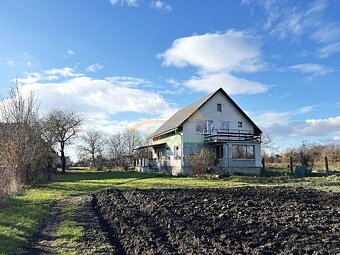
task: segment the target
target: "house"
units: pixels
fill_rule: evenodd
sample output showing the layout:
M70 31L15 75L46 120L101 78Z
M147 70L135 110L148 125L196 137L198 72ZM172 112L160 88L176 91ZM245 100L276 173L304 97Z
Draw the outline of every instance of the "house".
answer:
M152 143L151 145L139 147L135 150L137 159L135 165L135 169L142 172L157 171L165 172L171 175L192 175L192 168L188 161L189 156L197 152L203 147L208 148L216 157L215 163L212 167L219 171L232 174L236 172L247 174L259 174L262 166L261 161L261 131L257 126L235 102L230 97L221 87L220 89L202 98L177 112L151 135Z

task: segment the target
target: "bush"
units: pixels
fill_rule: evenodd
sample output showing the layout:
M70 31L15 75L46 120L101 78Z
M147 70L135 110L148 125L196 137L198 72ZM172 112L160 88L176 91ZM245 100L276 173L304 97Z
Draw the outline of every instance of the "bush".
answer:
M202 175L208 172L208 167L212 165L215 158L215 157L214 153L210 152L207 148L202 148L199 152L194 154L189 157L189 164L192 166L194 174L197 175Z

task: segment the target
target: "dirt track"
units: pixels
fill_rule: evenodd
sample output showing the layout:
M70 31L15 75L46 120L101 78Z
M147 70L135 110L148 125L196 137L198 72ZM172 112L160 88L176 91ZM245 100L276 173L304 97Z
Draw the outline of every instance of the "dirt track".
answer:
M111 190L104 191L96 194L93 202L96 212L109 235L110 243L118 254L335 254L340 253L340 194L313 191L301 189L279 188L257 188L248 187L231 189L187 189L165 190L131 190L127 191Z

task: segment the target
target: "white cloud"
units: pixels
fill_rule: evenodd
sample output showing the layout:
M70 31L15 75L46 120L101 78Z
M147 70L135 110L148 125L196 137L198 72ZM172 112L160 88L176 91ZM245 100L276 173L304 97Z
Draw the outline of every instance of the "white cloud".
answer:
M167 83L172 85L177 88L181 86L182 84L174 79L170 78L172 79L167 79L166 81Z
M118 5L118 4L122 5L126 4L128 6L133 7L137 7L138 5L138 0L110 0L111 4L114 5Z
M141 78L125 76L114 76L110 77L106 77L105 79L111 82L111 83L126 87L135 87L139 85L150 86L151 86L152 82L148 80Z
M10 66L10 67L14 66L14 62L15 64L14 60L10 59L6 57L4 59L6 65Z
M333 138L340 135L340 116L331 117L323 119L317 119L295 120L297 116L305 114L314 110L317 106L305 106L298 109L290 111L282 112L249 113L260 127L261 129L265 129L275 140L292 138L300 137L304 139L313 139L318 138L321 142L327 139L330 141L335 141Z
M55 108L72 108L82 113L87 119L87 125L97 128L101 125L103 129L110 129L111 125L116 126L114 115L120 112L131 112L149 114L159 118L168 118L178 109L169 103L161 96L157 93L129 87L122 86L122 82L133 82L133 77L126 77L122 79L115 78L110 80L96 79L84 76L66 77L62 80L50 82L45 75L49 72L58 75L61 73L53 70L64 70L64 68L45 71L41 73L31 73L30 75L18 80L20 87L24 94L28 94L31 90L38 95L41 106L41 111L46 112ZM149 81L137 77L134 81L145 82Z
M328 44L321 48L317 50L316 55L320 58L326 58L332 55L333 54L340 52L340 41L338 42L336 42Z
M293 71L302 73L306 74L310 74L310 76L306 77L305 80L307 82L311 82L314 78L318 76L322 76L332 72L332 69L329 68L323 65L310 63L305 63L303 64L293 65L288 68Z
M116 84L106 80L94 79L85 76L68 79L69 80L54 83L40 82L25 84L21 87L24 91L33 91L37 93L41 102L42 108L56 108L61 106L62 99L62 107L74 108L89 116L98 117L128 111L151 114L159 116L166 116L174 111L171 106L159 95L152 92L148 92L138 89L123 87L119 84Z
M311 73L311 74L319 76L320 75L324 75L332 71L331 70L331 69L325 66L318 64L308 63L304 63L306 64L301 64L290 66L289 68L294 71L305 73Z
M86 70L90 72L95 72L103 68L104 66L98 63L94 63L96 64L93 64L87 67Z
M253 116L253 118L258 125L264 128L268 128L274 125L284 125L288 124L293 113L291 112L266 112L260 114L252 113L249 114Z
M172 65L178 67L195 66L201 69L211 71L221 70L225 69L231 71L256 71L263 69L263 65L259 64L261 61L260 57L259 40L255 37L248 33L230 30L224 33L209 33L201 35L195 35L178 39L174 41L172 47L161 54L158 54L158 57L163 59L163 64L168 66Z
M253 1L255 3L260 3L264 10L267 17L264 25L264 29L274 36L277 36L282 39L288 38L294 41L300 41L303 35L318 44L318 48L315 53L316 57L325 58L340 51L340 24L332 21L325 14L326 9L330 6L327 0L316 0L308 2L308 4L304 1L298 2L293 0L281 1L266 0L262 1ZM245 1L249 4L251 1Z
M304 127L295 130L294 135L318 136L324 136L332 134L339 134L340 132L340 116L336 116L338 117L332 117L324 119L306 119Z
M168 11L171 11L172 9L172 7L168 4L166 2L159 0L155 0L157 1L153 1L150 3L150 7L156 9Z
M203 74L198 77L194 77L184 83L184 85L197 91L213 91L221 87L223 87L227 93L231 95L234 94L251 94L264 92L268 90L268 86L267 86L255 81L246 80L227 73L210 73L208 74Z
M265 11L267 18L264 28L270 31L273 35L277 35L281 38L285 38L290 37L294 39L294 37L307 33L319 31L322 21L322 16L323 12L327 7L326 1L320 0L310 2L307 6L298 4L294 1L279 1L265 0L260 3Z
M223 87L227 89L229 93L237 94L244 93L260 93L268 90L268 86L260 83L236 77L233 73L238 72L256 72L265 69L266 65L261 59L260 42L258 38L247 32L231 30L224 33L209 33L201 35L195 35L178 39L173 42L172 47L157 56L163 60L163 64L167 66L174 66L180 68L190 66L198 67L198 74L191 79L182 84L197 91L211 91L217 87ZM228 82L234 82L230 85ZM244 87L239 88L240 85Z
M64 68L58 69L51 69L44 72L45 73L49 75L54 75L60 77L78 77L84 75L76 72L75 72L73 68L65 67Z
M309 106L305 106L301 108L299 108L296 112L297 114L301 114L306 113L313 111L316 107L315 105L311 105Z
M24 73L23 77L18 78L17 81L24 84L34 83L42 81L49 81L58 80L63 78L78 77L83 76L83 74L75 72L74 68L65 67L64 68L47 70L40 73L36 72L30 73Z
M70 49L68 49L67 52L68 55L74 55L74 51Z

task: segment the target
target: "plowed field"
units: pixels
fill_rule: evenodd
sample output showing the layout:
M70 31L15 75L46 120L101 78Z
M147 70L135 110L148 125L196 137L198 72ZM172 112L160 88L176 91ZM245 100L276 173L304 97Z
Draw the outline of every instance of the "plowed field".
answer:
M285 188L270 188L246 187L229 189L169 189L147 190L108 190L95 194L93 204L97 214L109 235L110 242L118 254L335 254L340 253L340 193L322 192L312 190Z

